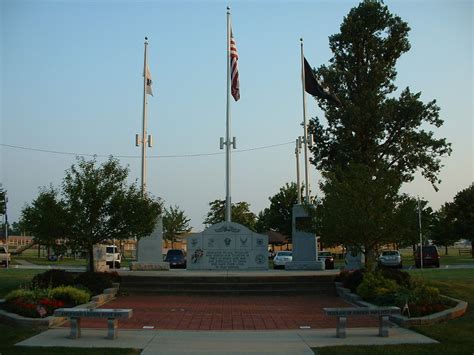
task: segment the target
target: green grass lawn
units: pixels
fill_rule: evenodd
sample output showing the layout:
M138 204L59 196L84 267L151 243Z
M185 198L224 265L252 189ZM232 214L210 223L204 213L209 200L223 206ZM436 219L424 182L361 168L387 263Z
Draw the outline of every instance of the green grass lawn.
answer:
M471 305L474 304L474 269L451 270L447 269L427 269L425 270L413 270L409 273L414 277L419 277L440 288L442 294L467 301L470 305L465 315L463 317L438 324L426 326L415 326L410 328L420 333L439 341L439 344L414 345L368 346L354 346L332 347L320 348L314 349L316 354L382 354L386 355L405 354L465 354L472 355L474 352L474 310Z
M35 275L39 273L44 272L44 270L38 270L16 269L0 269L0 298L2 298L8 293L12 290L17 288L28 283L33 277Z

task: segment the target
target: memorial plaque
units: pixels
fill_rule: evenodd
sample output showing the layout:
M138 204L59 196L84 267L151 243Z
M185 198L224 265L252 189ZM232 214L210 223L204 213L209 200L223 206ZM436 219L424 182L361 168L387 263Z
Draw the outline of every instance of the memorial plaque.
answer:
M187 269L192 270L268 270L268 265L267 251L268 245L268 237L251 231L245 227L236 223L221 222L210 227L202 233L196 234L187 239Z

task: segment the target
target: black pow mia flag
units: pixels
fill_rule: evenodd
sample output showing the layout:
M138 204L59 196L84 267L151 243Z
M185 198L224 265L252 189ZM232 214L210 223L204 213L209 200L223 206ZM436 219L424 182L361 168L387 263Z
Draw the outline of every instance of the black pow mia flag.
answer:
M328 87L324 87L320 81L316 78L309 64L304 57L304 67L305 87L305 91L313 96L321 98L327 100L328 102L337 106L342 106L342 104L336 95L331 92Z

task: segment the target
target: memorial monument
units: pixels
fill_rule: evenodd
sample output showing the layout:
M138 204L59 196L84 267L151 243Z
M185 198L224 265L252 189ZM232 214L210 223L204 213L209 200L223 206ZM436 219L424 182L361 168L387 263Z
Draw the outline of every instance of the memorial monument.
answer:
M211 226L204 231L187 238L187 270L268 270L268 236L259 234L252 231L240 224L232 222L221 222Z
M311 218L305 205L297 204L293 206L292 217L292 237L293 251L292 262L285 264L285 270L325 270L325 265L324 261L317 260L317 246L315 234L308 231L311 225Z
M163 261L162 246L163 225L161 215L155 225L155 229L152 234L139 240L137 252L137 262L133 262L131 265L131 270L169 270L169 263Z

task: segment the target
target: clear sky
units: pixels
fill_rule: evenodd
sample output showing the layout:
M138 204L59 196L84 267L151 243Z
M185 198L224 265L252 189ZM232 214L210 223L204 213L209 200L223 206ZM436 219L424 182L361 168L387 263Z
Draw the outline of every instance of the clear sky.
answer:
M154 97L149 97L148 132L154 135L154 147L148 150L148 175L149 191L165 200L166 205L179 205L191 219L194 230L200 230L211 200L225 198L225 158L223 154L189 157L175 157L190 154L219 153L219 137L225 135L226 85L226 1L46 1L0 0L1 45L0 60L1 73L0 180L9 195L9 222L17 221L22 207L36 198L39 186L59 186L65 170L75 162L74 154L60 154L12 148L7 145L60 152L119 156L122 164L130 166L130 180L140 179L140 148L134 147L135 134L141 132L143 83L143 44L145 35L149 37L149 63L154 83ZM304 37L306 57L313 67L328 63L331 56L327 37L337 32L344 17L358 1L288 1L231 1L234 34L239 54L241 100L232 105L232 135L237 136L238 150L278 145L270 148L233 153L232 201L248 201L255 214L269 205L268 197L276 193L284 183L296 180L293 140L301 133L302 110L299 38ZM421 91L423 101L437 99L445 125L435 133L437 137L446 137L453 145L453 156L443 160L442 183L437 193L421 177L402 188L406 192L426 198L435 209L473 182L473 2L456 0L427 1L385 1L391 11L409 23L411 30L409 38L413 48L398 61L398 93L408 85L415 92ZM322 114L312 99L308 97L308 117ZM314 188L320 176L312 167L311 182Z

